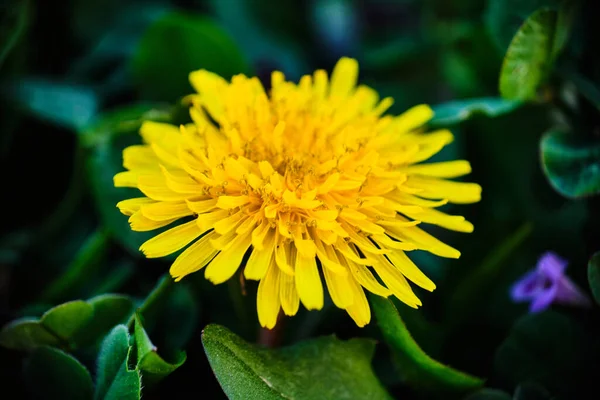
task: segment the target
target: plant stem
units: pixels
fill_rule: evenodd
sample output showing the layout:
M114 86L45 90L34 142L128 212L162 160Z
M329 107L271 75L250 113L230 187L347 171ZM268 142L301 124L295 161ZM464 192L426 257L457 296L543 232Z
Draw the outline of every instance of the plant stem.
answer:
M170 292L172 290L174 282L172 278L167 273L161 277L155 287L136 311L129 319L127 324L129 329L133 328L136 313L143 314L145 318L151 317L155 317L165 304L164 299Z

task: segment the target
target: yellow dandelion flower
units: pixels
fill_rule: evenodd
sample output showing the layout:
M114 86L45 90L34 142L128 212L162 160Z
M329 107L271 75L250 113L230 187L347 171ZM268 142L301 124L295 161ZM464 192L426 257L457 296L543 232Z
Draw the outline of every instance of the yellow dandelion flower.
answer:
M237 75L229 82L205 69L190 73L190 82L198 93L190 96L192 123L179 127L157 122L145 122L139 131L145 144L124 149L124 167L128 170L113 177L116 186L138 188L145 196L122 201L117 205L135 231L148 231L163 227L188 216L188 220L145 242L140 249L148 258L162 257L188 246L171 265L170 274L178 280L205 267L205 277L216 285L232 278L248 253L243 269L244 278L259 281L257 300L258 320L263 327L273 328L281 308L287 316L298 312L300 301L308 310L322 309L324 298L322 275L334 305L347 311L359 327L368 324L372 315L363 289L381 296L393 295L414 309L422 304L407 281L432 292L436 285L410 260L405 251L421 249L443 257L457 258L461 253L421 229L419 224L432 224L460 232L473 232L473 225L460 216L449 215L435 209L447 203L472 203L480 200L481 188L476 184L446 180L470 173L470 165L466 160L422 164L454 139L446 129L425 133L421 127L434 115L429 106L419 105L398 116L382 116L392 103L391 97L379 101L378 94L369 87L357 85L358 65L354 59L343 58L336 64L330 79L323 69L302 77L298 84L286 81L282 72L273 72L271 94L267 94L258 79Z

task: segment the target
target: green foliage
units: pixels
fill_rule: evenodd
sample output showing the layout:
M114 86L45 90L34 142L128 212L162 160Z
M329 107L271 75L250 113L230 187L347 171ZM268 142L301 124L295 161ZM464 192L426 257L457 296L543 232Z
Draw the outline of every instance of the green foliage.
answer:
M544 135L540 143L541 162L545 174L553 188L565 197L576 198L600 193L600 140L581 137L571 133L566 133L559 130L551 130Z
M104 399L109 400L118 399L127 400L140 399L141 393L141 375L138 369L130 369L129 364L129 359L130 355L133 350L129 343L130 339L127 328L123 325L117 325L105 338L100 349L98 357L96 374L97 378L94 400Z
M439 105L433 106L434 116L428 123L431 127L446 126L456 124L467 120L476 115L480 114L489 117L493 117L511 112L519 106L521 102L497 98L478 98L444 103Z
M557 16L556 11L545 9L540 9L532 14L524 23L514 37L508 49L504 60L500 77L499 89L502 96L507 99L524 101L534 99L537 94L537 89L546 78L551 68L553 59L552 54L553 44L552 39Z
M600 305L600 252L596 252L590 259L588 265L588 275L589 285L594 298L597 304Z
M0 333L0 344L8 348L22 350L31 350L42 345L57 346L69 349L74 349L83 345L92 344L106 334L112 327L126 319L133 310L133 304L129 298L122 296L105 294L85 301L80 300L72 301L59 305L45 312L40 319L33 319L29 318L16 320L5 326Z
M276 350L263 349L249 344L225 328L217 325L209 325L203 330L202 341L209 361L224 391L230 399L278 399L285 398L306 399L355 399L359 398L378 399L387 399L389 396L376 378L371 368L371 360L374 350L374 342L370 340L356 339L341 341L333 337L323 337L299 343L293 346Z
M152 343L148 335L144 329L140 320L139 314L135 315L135 339L137 351L137 364L143 376L143 380L145 384L150 384L155 383L171 373L183 364L186 359L186 353L182 352L178 353L173 363L166 362L157 352L157 348Z
M140 92L146 99L173 101L184 95L193 92L188 80L189 73L194 70L205 69L220 75L227 79L237 73L248 73L249 67L233 41L218 25L206 18L189 14L177 13L170 13L153 24L142 37L141 42L132 60L131 68L133 76L139 87Z
M39 398L52 398L68 400L91 400L93 397L93 385L91 375L84 365L72 356L58 349L46 346L42 346L35 349L26 360L24 367L24 376L30 390L36 394Z
M398 369L404 381L408 384L423 390L441 392L445 391L460 392L468 392L483 386L484 381L471 375L464 373L442 364L427 355L412 338L393 303L388 299L375 295L370 295L370 301L379 327L387 344L391 347Z

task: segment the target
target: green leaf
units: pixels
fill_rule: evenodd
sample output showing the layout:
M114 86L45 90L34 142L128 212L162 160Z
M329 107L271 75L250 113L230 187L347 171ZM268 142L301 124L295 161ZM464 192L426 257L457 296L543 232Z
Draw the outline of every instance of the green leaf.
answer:
M523 23L533 12L543 7L558 10L560 4L562 0L487 0L488 5L485 15L485 21L493 39L500 50L504 53L508 47L512 39Z
M588 278L591 291L595 300L598 305L600 305L600 252L596 252L590 259L588 265Z
M107 335L103 342L98 356L96 389L94 399L116 399L127 400L140 399L141 395L141 378L140 373L137 369L131 370L128 367L129 354L132 349L129 344L129 334L126 325L118 325Z
M41 345L59 346L61 343L59 338L39 323L39 320L30 318L24 318L15 320L3 327L0 333L0 345L7 348L21 350L31 350Z
M551 311L526 315L516 322L510 334L496 351L494 366L499 376L510 384L516 384L527 381L532 381L543 385L556 395L559 391L567 392L566 398L579 398L576 392L586 389L583 384L589 377L585 370L587 361L585 357L591 347L591 343L582 327L573 319L564 315Z
M600 193L600 140L586 139L570 133L562 132L558 130L551 130L544 135L540 143L541 161L544 172L552 187L562 195L569 198L576 198L593 195Z
M82 330L78 333L74 339L78 346L84 346L94 344L99 341L115 326L126 321L133 312L134 306L132 299L126 296L113 294L105 294L94 297L86 302L91 305L94 311L94 316Z
M78 300L65 303L50 309L44 313L40 319L29 318L16 320L4 327L0 333L0 344L8 348L23 350L31 350L42 345L57 346L72 349L95 343L109 331L115 325L126 320L132 312L133 308L132 300L124 296L106 294L86 301Z
M536 98L537 89L547 76L552 66L553 60L552 52L553 44L553 39L557 16L557 12L549 9L539 9L527 18L512 40L505 56L500 75L499 89L502 96L507 99L524 101Z
M154 236L157 232L132 232L128 222L128 218L120 213L116 206L119 201L142 196L138 190L129 188L114 188L113 178L116 173L124 171L122 153L123 149L130 145L139 144L141 140L137 133L143 121L148 120L163 122L171 121L174 110L170 107L147 105L136 105L109 112L98 117L95 122L82 129L80 134L82 143L88 150L86 165L92 192L102 222L108 233L120 243L133 256L140 256L139 248L142 243Z
M422 389L444 391L467 392L481 387L485 381L474 376L461 372L443 364L429 357L412 338L393 303L388 299L371 294L370 301L379 327L387 344L391 347L399 368L404 379L408 385Z
M9 86L8 94L14 103L29 113L39 118L60 126L75 130L79 129L89 123L98 112L98 97L95 91L88 87L71 85L35 78L27 78L19 81Z
M93 384L91 376L88 370L77 359L59 349L43 346L36 349L28 358L25 362L24 369L24 378L28 388L40 398L70 400L88 400L93 398Z
M29 23L31 6L29 0L14 0L8 2L0 7L1 16L0 19L0 68L10 53L18 43L26 31Z
M188 79L189 73L199 69L205 69L228 79L235 74L242 73L248 73L249 69L247 64L233 40L217 25L212 21L202 16L174 12L166 15L150 26L141 39L139 46L132 60L131 69L135 80L143 97L147 99L173 101L193 91Z
M313 339L280 349L265 349L247 343L224 327L217 325L209 325L203 330L202 341L210 364L225 393L231 399L260 400L290 398L299 400L306 399L389 399L390 397L376 377L371 367L371 360L374 350L374 342L366 339L353 339L346 341L341 341L332 336Z
M182 351L177 354L175 362L171 363L165 361L162 357L158 355L156 346L151 341L148 335L144 329L140 320L140 316L136 312L135 321L135 328L134 333L137 350L137 366L141 372L143 377L143 381L145 385L153 384L159 381L171 373L183 364L186 359L186 353Z
M464 400L512 400L512 396L502 391L494 389L487 389L487 388L478 391L464 398Z
M40 323L50 331L54 333L58 338L64 341L68 341L92 319L94 314L94 310L92 306L84 301L80 300L76 300L61 304L47 311L40 319Z
M511 112L522 104L518 101L515 101L492 97L478 98L454 101L433 106L434 116L428 124L432 126L446 126L456 124L466 120L477 114L481 114L490 117L494 117Z

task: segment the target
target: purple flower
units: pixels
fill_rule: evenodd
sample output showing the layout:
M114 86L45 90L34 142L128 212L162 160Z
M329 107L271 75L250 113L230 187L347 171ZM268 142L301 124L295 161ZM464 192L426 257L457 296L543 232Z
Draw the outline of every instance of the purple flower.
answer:
M511 297L514 302L530 302L530 312L538 312L547 308L554 302L562 304L566 304L578 306L590 306L590 299L584 294L580 288L565 275L565 270L568 262L552 252L546 252L539 260L536 269L525 274L520 280L515 283L511 289Z

